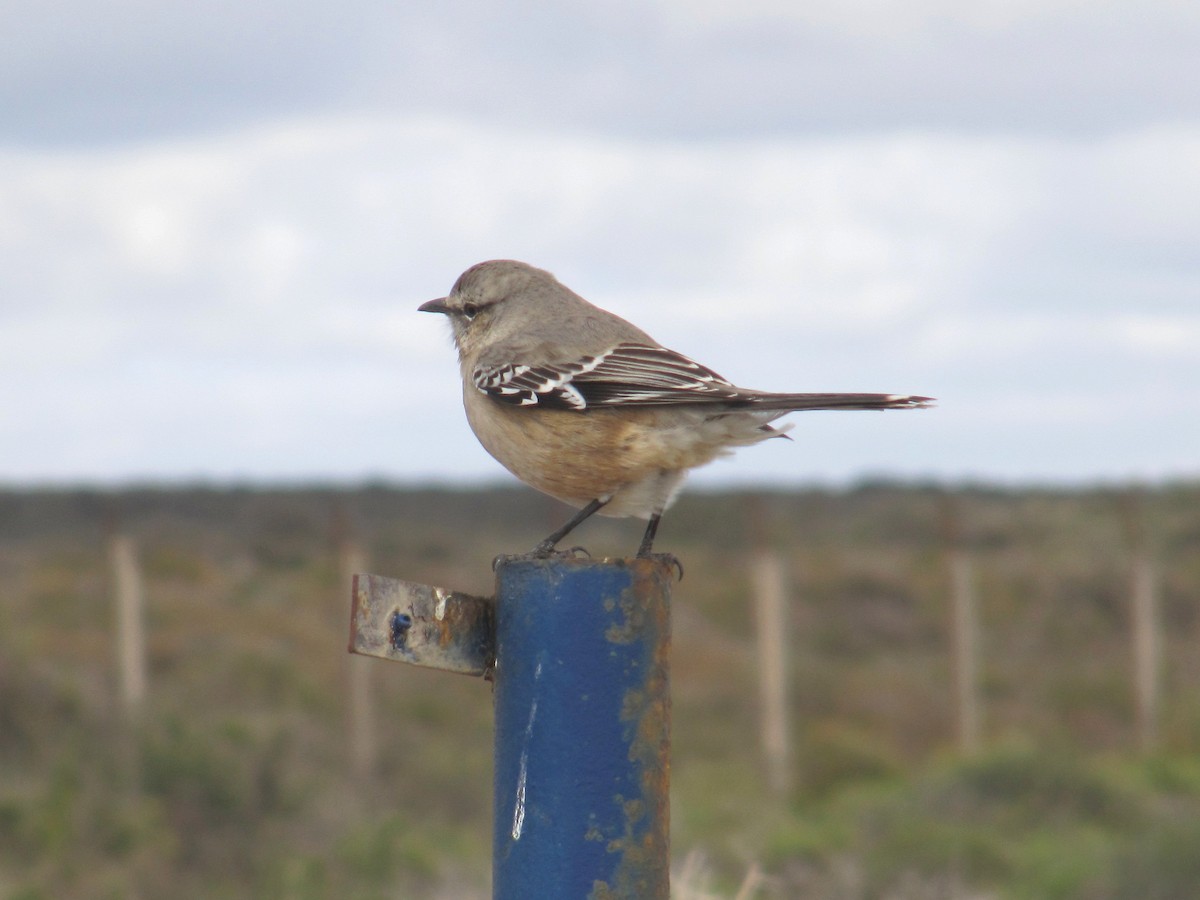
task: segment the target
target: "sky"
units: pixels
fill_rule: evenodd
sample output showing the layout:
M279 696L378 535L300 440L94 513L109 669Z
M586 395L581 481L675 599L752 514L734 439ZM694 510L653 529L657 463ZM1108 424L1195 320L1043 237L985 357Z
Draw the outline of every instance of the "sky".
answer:
M870 477L1063 484L1200 477L1200 5L1175 0L917 0L575 2L491 4L470 0L437 4L109 0L105 3L9 1L0 18L0 483L509 481L474 440L463 417L457 366L445 322L415 307L446 292L463 269L486 258L522 258L741 385L771 390L914 392L938 397L937 409L916 412L795 414L793 438L745 449L696 473L700 483L843 484Z

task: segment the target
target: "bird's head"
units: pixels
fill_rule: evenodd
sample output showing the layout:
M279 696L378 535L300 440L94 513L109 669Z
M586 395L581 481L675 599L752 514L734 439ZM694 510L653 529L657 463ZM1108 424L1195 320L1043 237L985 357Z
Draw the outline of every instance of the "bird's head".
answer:
M419 307L419 311L445 314L450 322L455 342L461 355L465 356L486 341L500 340L517 333L526 321L519 312L553 297L556 290L563 290L553 275L522 262L511 260L492 260L479 263L466 270L457 280L447 296L426 302Z

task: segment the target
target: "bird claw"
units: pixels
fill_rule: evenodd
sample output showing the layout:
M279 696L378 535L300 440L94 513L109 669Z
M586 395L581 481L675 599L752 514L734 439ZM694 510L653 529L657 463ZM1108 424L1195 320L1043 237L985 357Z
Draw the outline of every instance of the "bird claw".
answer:
M563 550L557 549L554 545L543 542L524 554L500 554L492 559L492 568L494 572L502 563L521 561L551 559L572 559L591 558L590 552L582 546L576 546Z
M678 580L681 582L684 576L684 568L682 563L674 554L668 553L649 553L645 554L639 554L639 558L651 559L657 562L666 564L670 568L675 569L678 574Z
M544 543L523 554L500 554L492 559L492 570L496 571L501 564L520 561L551 559L592 559L591 553L584 546L574 546L568 549L557 549L553 546ZM677 572L679 582L684 579L684 565L673 553L639 553L638 558L650 559L666 565Z

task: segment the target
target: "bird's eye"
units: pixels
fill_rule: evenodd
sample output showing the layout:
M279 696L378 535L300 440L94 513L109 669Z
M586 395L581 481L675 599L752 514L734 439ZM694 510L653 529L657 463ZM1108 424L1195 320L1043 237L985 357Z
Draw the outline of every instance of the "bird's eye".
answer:
M463 304L461 310L463 315L469 320L474 318L480 310L480 307L474 303L468 302Z

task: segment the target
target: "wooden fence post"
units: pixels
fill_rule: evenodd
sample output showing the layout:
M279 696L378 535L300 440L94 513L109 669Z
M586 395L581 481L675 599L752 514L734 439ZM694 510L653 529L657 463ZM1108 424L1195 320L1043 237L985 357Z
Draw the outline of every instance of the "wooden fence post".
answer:
M787 653L788 643L787 590L783 564L777 553L764 547L756 550L751 559L751 579L753 587L760 702L760 739L766 767L767 781L770 790L778 796L786 795L792 787L792 772L787 693Z
M368 657L352 654L347 659L346 681L348 720L347 736L349 761L352 776L363 790L363 796L369 798L373 780L377 770L377 749L374 689L372 675L374 664ZM339 567L342 583L350 583L355 574L367 571L366 555L357 543L348 538L341 542L339 549Z
M1135 701L1135 732L1137 745L1143 753L1153 752L1158 747L1162 661L1162 642L1156 566L1147 532L1143 496L1140 489L1132 488L1122 496L1120 506L1123 528L1130 553L1131 633L1133 669L1133 689Z
M980 668L978 644L979 626L973 561L965 539L960 498L950 493L942 498L941 519L950 595L950 621L952 676L955 708L956 741L962 753L974 753L979 749L981 738Z
M115 640L118 671L118 694L123 713L131 719L136 719L142 708L147 691L146 656L144 620L144 588L134 542L128 534L116 533L111 536L109 543L109 555L115 601Z

